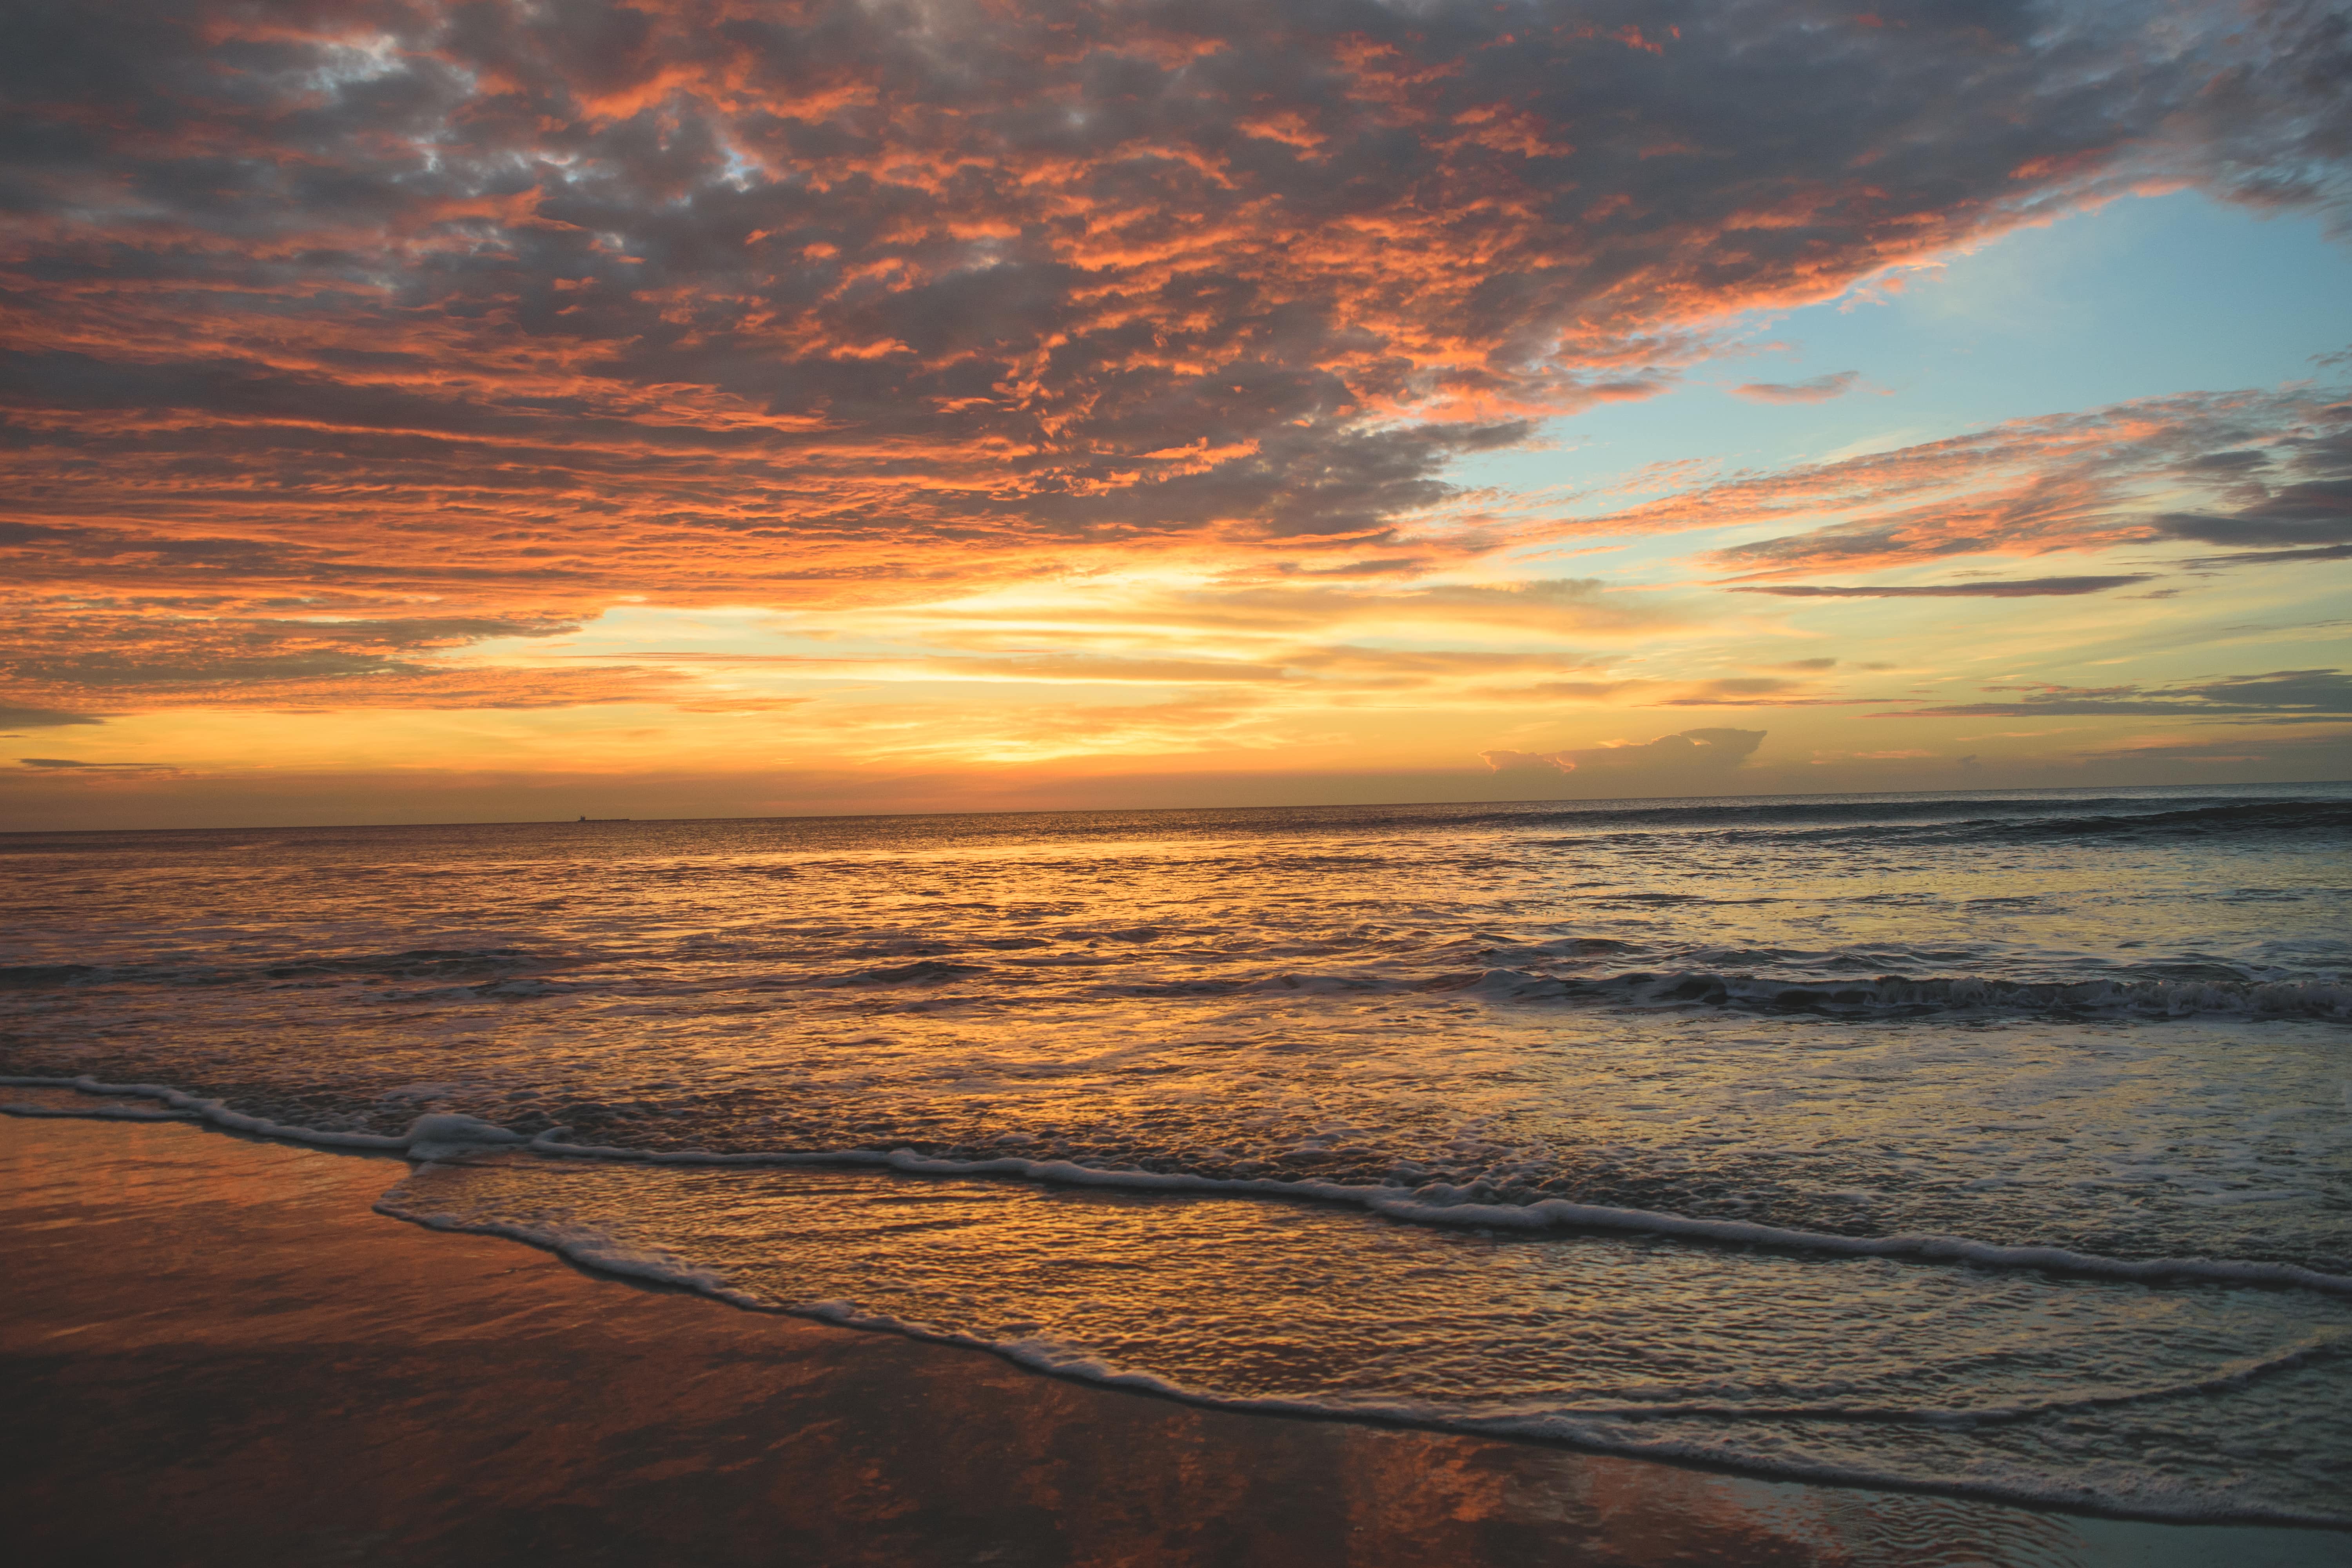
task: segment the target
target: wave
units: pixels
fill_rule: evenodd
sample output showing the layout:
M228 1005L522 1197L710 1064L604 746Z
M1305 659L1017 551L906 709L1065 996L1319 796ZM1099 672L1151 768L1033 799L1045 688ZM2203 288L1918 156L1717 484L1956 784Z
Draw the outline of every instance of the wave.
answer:
M2023 1474L1978 1479L1937 1478L1810 1460L1743 1447L1729 1435L1705 1440L1644 1434L1642 1422L1677 1416L1755 1421L1879 1421L1958 1427L2237 1389L2262 1376L2303 1365L2335 1352L2341 1336L2317 1336L2272 1357L2233 1364L2210 1377L2130 1393L1982 1411L1882 1410L1829 1405L1775 1408L1688 1405L1565 1408L1531 1415L1475 1415L1405 1401L1294 1398L1221 1394L1105 1361L1085 1350L1041 1338L997 1339L862 1310L854 1302L835 1300L783 1303L739 1289L724 1275L661 1250L631 1246L593 1227L484 1219L406 1207L387 1194L375 1211L435 1231L497 1237L545 1249L584 1269L681 1288L746 1310L805 1319L989 1353L1037 1373L1222 1411L1368 1422L1416 1429L1546 1442L1635 1458L1702 1463L1780 1479L1906 1490L2180 1522L2269 1524L2341 1529L2352 1525L2352 1516L2262 1505L2175 1486L2128 1489L2069 1485Z
M727 1274L661 1247L629 1244L588 1225L444 1213L396 1185L375 1205L380 1213L429 1228L499 1237L548 1249L592 1271L680 1287L745 1310L782 1313L987 1352L1041 1373L1228 1410L1356 1420L1568 1445L1631 1456L1698 1461L1788 1479L1924 1490L2158 1519L2346 1527L2352 1516L2307 1511L2221 1489L2103 1475L2066 1480L2007 1465L1932 1476L1790 1452L1769 1434L1776 1425L1889 1423L1956 1429L2023 1422L2112 1406L2227 1393L2344 1352L2347 1334L2325 1329L2264 1354L2246 1356L2199 1374L2063 1395L1946 1407L1823 1399L1745 1405L1718 1399L1588 1402L1485 1415L1389 1395L1254 1397L1189 1386L1045 1337L994 1338L873 1312L839 1300L785 1302L741 1288ZM1461 1201L1453 1190L1237 1180L1008 1158L953 1161L901 1151L839 1150L740 1154L629 1150L564 1143L552 1131L533 1137L454 1112L420 1115L399 1135L341 1132L276 1123L163 1085L110 1085L91 1079L2 1077L0 1086L71 1089L86 1095L157 1101L158 1110L142 1117L135 1107L1 1106L7 1113L194 1121L252 1135L432 1162L503 1155L662 1166L856 1166L921 1177L1011 1177L1064 1185L1339 1204L1403 1223L1558 1235L1594 1231L1640 1234L1695 1244L2050 1273L2110 1280L2294 1289L2352 1299L2352 1278L2269 1261L2205 1258L2114 1258L2056 1247L2004 1246L1945 1236L1854 1237L1549 1199L1522 1205ZM1677 1420L1714 1424L1705 1435L1659 1426Z
M2186 809L2053 816L2010 821L1973 819L1954 825L1955 834L2017 838L2140 837L2199 837L2231 833L2314 833L2340 834L2352 829L2352 804L2340 801L2284 801L2203 805Z
M2352 1277L2274 1261L2193 1258L2121 1259L2053 1246L1997 1244L1943 1235L1854 1236L1548 1198L1524 1204L1481 1202L1462 1189L1437 1184L1416 1188L1256 1177L1234 1178L1009 1156L961 1159L926 1155L906 1148L720 1152L694 1150L650 1150L570 1142L562 1125L528 1134L458 1112L418 1115L401 1134L385 1134L310 1128L254 1116L168 1086L105 1084L91 1078L0 1076L0 1087L61 1089L94 1097L154 1100L192 1120L247 1134L340 1149L393 1153L421 1163L503 1152L656 1166L868 1166L923 1176L1012 1176L1050 1184L1310 1200L1353 1206L1403 1223L1537 1233L1583 1230L1630 1232L1700 1243L2053 1272L2137 1282L2183 1281L2288 1287L2352 1297ZM109 1107L79 1111L8 1105L0 1113L111 1115Z
M347 953L287 958L254 966L144 963L94 964L78 963L0 966L0 989L30 989L86 984L147 983L216 986L262 980L286 981L319 977L347 977L425 981L461 981L563 967L569 961L515 948L460 949L428 948L382 953Z
M1268 815L1261 822L1198 823L1198 830L1221 826L1230 832L1294 831L1307 819L1346 834L1436 828L1524 827L1649 832L1664 830L1766 829L1781 837L1810 827L1830 834L2017 828L2031 832L2092 833L2147 826L2159 829L2339 827L2352 818L2352 804L2338 796L2307 795L2250 799L2243 795L1935 795L1920 796L1848 795L1528 803L1491 806L1358 807Z
M1616 832L1580 834L1545 841L1566 848L1598 838L1633 841L1667 831L1688 833L1719 844L1767 839L1777 843L2021 843L2128 838L2174 839L2259 835L2341 835L2352 827L2352 802L2323 800L2213 803L2169 810L2145 809L2155 802L2116 800L2064 803L2076 810L2053 816L2049 802L1920 802L1898 807L1825 806L1809 809L1768 806L1548 816L1540 820L1545 827L1612 827ZM2118 809L2084 812L2084 806L2111 806Z
M2044 1417L2238 1391L2269 1376L2302 1368L2340 1352L2352 1339L2352 1329L2322 1330L2272 1355L2242 1358L2201 1377L2184 1378L2143 1387L1985 1405L1927 1406L1873 1405L1839 1401L1781 1404L1675 1400L1563 1405L1555 1415L1589 1418L1705 1417L1729 1420L1789 1421L1848 1424L1922 1424L1951 1428L2019 1424Z
M541 965L546 961L522 949L499 948L495 949L413 949L387 954L332 955L277 964L259 971L267 978L281 979L317 975L370 975L407 979L434 979L505 973L520 967Z
M71 963L66 963L7 966L0 966L0 988L31 988L68 984L101 973L96 966Z
M1628 973L1587 980L1548 976L1509 968L1445 974L1419 984L1418 990L1467 993L1516 1001L1586 1000L1633 1005L1708 1005L1774 1011L1926 1014L1975 1012L2093 1014L2178 1016L2209 1015L2352 1019L2352 984L2319 979L2269 981L2165 978L2021 981L1979 976L1839 978L1789 980L1699 971Z
M1699 968L1569 977L1507 966L1415 975L1381 968L1324 973L1282 972L1135 982L1107 973L1097 994L1125 997L1217 997L1252 992L1310 995L1372 993L1458 994L1500 1003L1559 1003L1636 1008L1716 1007L1741 1011L1916 1017L1985 1014L2165 1017L2228 1016L2352 1020L2352 983L2321 978L2256 980L2220 963L2147 964L2141 974L2033 981L1982 975L1761 975ZM23 990L122 983L221 986L262 974L274 979L334 975L457 983L406 994L408 1000L469 996L524 1003L593 988L541 977L569 964L518 951L422 951L275 964L258 972L71 963L0 968L0 989ZM990 964L927 957L911 963L793 975L724 976L707 981L669 982L663 989L677 992L943 986L1000 973ZM1630 943L1577 939L1548 948L1597 956Z

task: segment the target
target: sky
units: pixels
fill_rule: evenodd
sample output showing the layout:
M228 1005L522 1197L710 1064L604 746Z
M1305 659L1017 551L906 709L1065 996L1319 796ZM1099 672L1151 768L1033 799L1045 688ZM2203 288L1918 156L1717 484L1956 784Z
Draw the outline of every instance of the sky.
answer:
M0 826L28 829L1526 799L2284 782L2352 777L2352 10L2340 4L1475 0L480 1L28 0L0 67Z

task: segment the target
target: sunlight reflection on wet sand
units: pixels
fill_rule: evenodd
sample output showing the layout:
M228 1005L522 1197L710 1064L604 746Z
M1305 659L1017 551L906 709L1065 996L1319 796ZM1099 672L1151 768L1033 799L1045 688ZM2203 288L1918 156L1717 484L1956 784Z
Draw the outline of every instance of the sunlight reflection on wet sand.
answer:
M0 1120L0 1182L11 1286L0 1326L15 1405L1 1485L16 1536L38 1556L174 1543L180 1562L224 1563L294 1551L390 1563L504 1563L525 1551L574 1562L1085 1563L1419 1563L2187 1564L2226 1559L2242 1568L2345 1561L2340 1534L2122 1524L1939 1498L1790 1485L1489 1439L1223 1413L1030 1375L988 1356L741 1311L672 1292L593 1279L512 1243L419 1232L366 1209L401 1165L168 1127L110 1126Z

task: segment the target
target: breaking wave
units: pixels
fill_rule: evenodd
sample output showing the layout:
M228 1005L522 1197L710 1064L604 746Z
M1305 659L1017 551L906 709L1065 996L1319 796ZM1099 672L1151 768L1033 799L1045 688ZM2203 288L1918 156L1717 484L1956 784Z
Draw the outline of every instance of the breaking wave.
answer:
M1629 973L1591 980L1557 978L1507 968L1445 975L1422 984L1423 991L1467 993L1516 1001L1582 1000L1651 1006L1703 1005L1784 1012L1935 1014L1939 1013L2100 1014L2177 1017L2207 1015L2352 1019L2352 984L2307 979L2264 982L2197 979L2094 979L2039 982L1967 976L1785 980L1713 973Z

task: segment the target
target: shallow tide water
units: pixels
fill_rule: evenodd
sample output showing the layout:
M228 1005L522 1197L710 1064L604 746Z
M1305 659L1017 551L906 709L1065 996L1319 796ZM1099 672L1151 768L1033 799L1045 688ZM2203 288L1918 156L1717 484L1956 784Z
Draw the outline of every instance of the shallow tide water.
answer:
M30 1111L179 1116L412 1155L383 1207L423 1223L517 1236L751 1303L988 1346L1037 1366L1223 1404L1395 1419L1727 1463L1761 1473L1918 1485L2148 1515L2352 1522L2352 787L2255 789L196 833L5 835L0 862L20 915L0 952L0 1096Z

